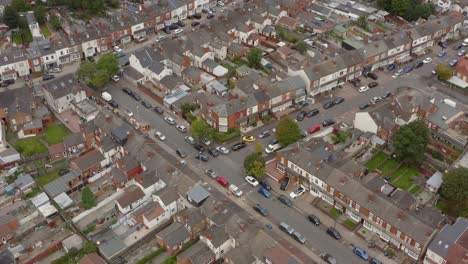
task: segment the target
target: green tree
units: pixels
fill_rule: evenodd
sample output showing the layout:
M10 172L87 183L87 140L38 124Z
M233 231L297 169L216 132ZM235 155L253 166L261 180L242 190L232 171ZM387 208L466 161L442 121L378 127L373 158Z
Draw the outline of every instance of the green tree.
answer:
M305 54L307 50L307 46L306 45L303 41L300 41L296 43L294 47L300 54Z
M89 79L96 73L97 69L97 64L94 62L93 62L86 61L81 63L78 72L78 79L83 80L86 82Z
M417 20L417 19L422 17L422 18L426 19L432 14L435 12L435 6L431 3L423 3L425 4L421 4L417 5L414 9L414 12L410 12L414 14L414 19L412 20Z
M299 127L298 124L288 117L287 117L280 121L280 122L277 127L276 136L277 139L280 145L283 147L287 146L301 139L301 135L300 134L301 132Z
M110 81L111 77L118 73L119 67L119 63L117 58L113 53L109 53L102 56L96 63L92 62L82 62L78 71L78 78L84 81L89 85L95 87L102 87Z
M197 119L192 122L191 127L192 136L195 138L197 138L210 137L210 133L211 129L210 127L202 118L198 117Z
M19 16L17 12L10 6L6 6L4 10L3 18L3 22L11 29L17 28L19 24Z
M390 0L377 0L377 4L380 8L385 10L389 12L391 11L392 1Z
M30 10L31 8L31 6L27 4L25 0L13 0L11 4L11 5L15 11L20 12L25 12Z
M262 52L260 49L256 48L252 48L247 54L247 56L248 66L252 68L260 68L261 64L260 64L262 57Z
M53 30L58 31L60 28L61 30L61 22L59 17L55 15L52 15L50 18L50 24Z
M196 109L196 108L195 104L191 103L184 103L181 105L181 109L184 116L185 118L189 113L192 114L190 113Z
M82 205L85 210L89 209L95 206L96 205L95 200L94 194L93 193L89 187L85 187L82 191L81 195Z
M265 160L261 154L262 153L257 153L256 152L249 154L244 160L244 168L248 174L253 176L257 178L262 177L265 172Z
M102 71L107 75L109 80L113 76L117 74L119 70L119 63L118 59L116 55L112 53L107 53L102 56L97 62L97 66L99 71Z
M408 124L401 126L392 137L393 144L397 158L404 163L409 164L418 164L423 160L425 151L430 138L430 134L429 130L423 121L415 121Z
M393 14L396 15L400 16L404 18L407 17L408 12L411 10L411 5L412 7L411 1L413 0L392 0L391 9Z
M455 169L448 171L443 175L443 180L441 188L441 194L443 199L441 208L443 212L449 215L454 216L468 217L468 168L460 167Z
M451 67L445 64L438 64L435 69L437 76L439 80L446 80L450 79L453 75L453 71L452 71Z
M337 135L332 135L332 139L335 144L347 142L346 141L349 136L349 133L345 131L341 131L336 134Z
M34 14L36 19L39 24L44 24L46 21L46 15L47 11L45 6L39 4L34 7Z
M365 30L369 30L369 28L367 16L360 16L356 22L356 25L361 28Z

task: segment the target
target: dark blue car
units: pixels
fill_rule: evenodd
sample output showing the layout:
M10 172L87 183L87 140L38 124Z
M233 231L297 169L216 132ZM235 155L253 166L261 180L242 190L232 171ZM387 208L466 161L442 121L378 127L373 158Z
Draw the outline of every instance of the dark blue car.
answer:
M413 69L413 67L409 66L407 67L405 67L403 71L405 72L403 73L408 73L412 71Z
M270 190L269 192L265 187L262 187L257 191L261 194L266 198L270 198L271 196Z
M392 71L396 69L396 65L395 64L391 64L387 66L387 70Z

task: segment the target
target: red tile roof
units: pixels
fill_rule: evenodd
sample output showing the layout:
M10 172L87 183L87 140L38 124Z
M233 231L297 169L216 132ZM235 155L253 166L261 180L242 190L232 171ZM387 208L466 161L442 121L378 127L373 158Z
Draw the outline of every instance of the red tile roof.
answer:
M127 207L133 203L143 198L145 195L141 188L135 185L134 185L125 189L124 194L120 196L117 200L117 201L122 208L126 208Z
M468 59L462 58L464 59L460 59L455 67L455 76L458 76L459 73L462 77L458 77L461 78L464 76L467 78L468 78Z

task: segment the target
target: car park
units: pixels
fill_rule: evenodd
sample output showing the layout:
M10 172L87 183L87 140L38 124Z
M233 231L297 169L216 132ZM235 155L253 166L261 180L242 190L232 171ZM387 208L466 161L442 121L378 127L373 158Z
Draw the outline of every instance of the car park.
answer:
M125 109L124 112L128 117L133 117L133 115L134 115L132 111L128 109Z
M215 157L219 156L219 152L214 148L208 148L207 150L208 154L209 154L214 157Z
M174 119L171 117L164 117L164 120L171 125L175 125L176 124L175 119Z
M191 136L185 136L184 139L185 141L192 145L196 144L196 140Z
M293 206L293 202L288 198L284 195L280 195L279 197L278 195L278 200L282 203L289 207L292 207Z
M375 73L369 72L368 74L367 72L367 77L368 77L373 80L377 80L378 78L378 77Z
M423 63L427 64L431 62L432 62L432 58L429 57L425 59L424 58Z
M42 77L43 82L44 81L55 79L55 75L51 75L49 74Z
M144 100L142 100L141 103L144 107L148 109L152 108L152 105Z
M228 186L230 187L228 188L231 193L238 197L240 197L243 193L236 185L232 184Z
M320 110L319 112L319 109L311 109L313 110L307 111L306 116L309 118L314 116L318 114L319 114Z
M180 132L185 133L187 132L187 128L185 126L178 124L176 126L176 130L177 128Z
M413 67L412 66L408 66L404 68L403 71L404 73L408 73L412 71L413 69Z
M211 144L211 142L208 138L204 137L199 140L204 144L207 145L207 146Z
M299 188L294 191L290 193L290 197L294 199L300 196L306 192L304 191L306 191L304 186L300 185Z
M318 226L321 223L319 218L316 216L312 214L311 213L308 217L308 220L314 224Z
M209 156L205 153L200 151L200 152L195 155L195 158L202 161L207 162L209 160Z
M367 252L363 249L359 247L355 247L353 250L354 253L361 258L367 261L369 258L369 256Z
M221 176L217 176L216 179L217 182L224 187L227 187L229 184L228 180Z
M267 190L271 190L272 189L270 184L267 182L269 181L263 180L260 182L260 185L267 189Z
M291 235L295 232L294 228L293 228L289 225L284 222L281 222L279 225L279 229L288 234Z
M253 136L245 136L242 138L243 142L245 142L250 143L255 142L256 138Z
M183 151L179 149L178 150L177 148L176 153L179 157L183 158L187 157L187 154Z
M371 105L369 103L365 103L359 106L360 111L361 110L363 110L369 107Z
M201 152L205 150L203 146L200 144L197 143L192 145L194 149L198 151L199 152Z
M367 86L363 86L359 88L358 91L358 92L362 93L368 91L369 89L369 87Z
M335 120L331 119L327 119L322 122L322 126L325 127L332 125L336 123Z
M305 244L307 241L305 237L301 234L299 232L295 231L292 235L293 238L297 241L302 244Z
M270 198L271 196L271 195L270 191L263 187L260 187L258 191L258 192L266 198Z
M262 139L267 137L271 135L270 131L266 130L267 131L263 131L257 136Z
M334 101L334 105L337 105L345 101L346 100L342 97L337 97Z
M305 111L301 111L296 117L296 120L299 121L303 121L306 115L306 112Z
M216 173L215 171L211 169L207 169L206 171L205 169L205 174L210 177L215 179L216 177Z
M154 134L154 136L158 139L162 141L166 140L166 138L160 131L156 131Z
M165 111L161 108L157 106L155 108L154 106L154 110L153 108L154 112L155 112L159 114L163 114L164 112Z
M370 88L374 88L378 86L380 84L377 82L372 82L368 84L369 89Z
M438 57L445 57L447 53L448 52L443 51L439 53L438 52Z
M255 187L258 186L259 182L252 176L246 176L245 179L249 184Z
M234 144L231 148L233 151L237 151L247 146L245 142L242 142Z
M451 67L455 67L458 62L455 58L454 60L451 60L449 64Z
M229 149L223 146L220 146L216 147L216 150L221 153L226 155L229 154L230 150L229 152Z
M328 233L326 234L328 234L337 240L341 239L341 234L335 229L331 227L329 227L326 232Z
M330 102L326 102L323 106L324 109L328 109L334 106L334 101L328 101Z
M253 207L255 211L256 211L263 216L268 216L268 210L259 204L255 204Z
M284 190L283 191L287 189L289 185L290 179L289 177L286 177L281 181L280 186L280 190Z

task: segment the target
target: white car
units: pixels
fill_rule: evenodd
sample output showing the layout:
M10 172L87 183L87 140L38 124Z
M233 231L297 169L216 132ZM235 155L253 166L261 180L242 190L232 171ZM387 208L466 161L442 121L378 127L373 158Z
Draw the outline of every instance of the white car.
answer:
M224 6L224 2L220 1L219 1L216 3L220 6Z
M164 117L164 120L171 125L175 125L176 124L175 120L171 117Z
M312 47L313 45L313 40L311 39L306 39L302 41L307 45Z
M400 76L404 73L403 69L398 70L396 73L395 72L392 76L392 78L396 78Z
M134 115L132 111L128 109L125 109L124 111L127 116L132 117L134 116L132 115Z
M249 184L255 187L258 186L259 183L254 177L250 176L246 176L245 179Z
M184 126L179 124L179 125L176 126L176 127L180 132L185 133L187 132L187 128Z
M154 135L155 137L162 141L166 140L166 138L160 131L156 131Z
M114 46L113 49L115 52L122 52L122 49L118 46Z
M429 58L429 57L425 59L424 58L423 63L425 63L426 64L432 62L432 58Z
M229 189L231 192L233 194L238 197L242 196L243 193L236 185L232 184L230 186L229 184Z
M367 86L363 86L361 87L357 90L361 93L365 92L369 90L369 87Z
M306 190L305 190L304 186L300 185L299 188L294 191L290 193L290 197L292 198L296 198L305 193Z
M173 31L175 35L179 34L183 32L183 29L176 29Z
M115 74L112 78L112 80L116 81L116 82L120 80L120 78L116 75Z
M230 153L230 150L227 148L223 146L219 146L215 148L217 149L216 150L221 153L226 155Z
M379 96L375 96L377 97L373 97L371 100L371 103L374 104L382 100L383 99Z
M164 36L159 36L157 37L156 38L156 42L160 42L166 39L166 37Z

